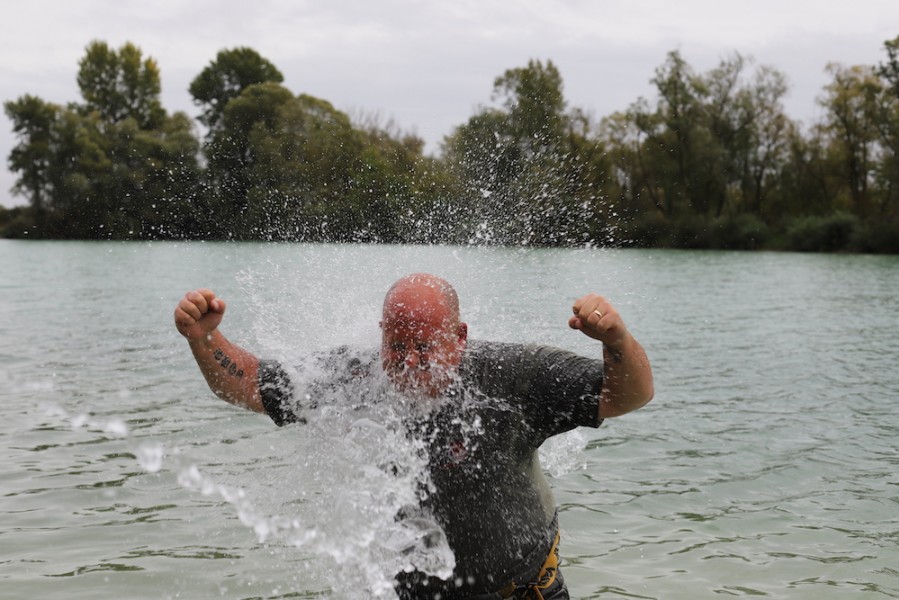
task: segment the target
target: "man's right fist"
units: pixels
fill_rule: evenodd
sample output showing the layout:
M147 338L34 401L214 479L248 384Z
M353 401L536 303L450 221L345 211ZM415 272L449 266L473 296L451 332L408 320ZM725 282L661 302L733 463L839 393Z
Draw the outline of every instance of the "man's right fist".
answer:
M225 302L217 298L213 291L206 289L198 289L187 293L179 302L174 312L175 325L179 332L190 341L200 340L207 336L219 326L223 317L226 307Z

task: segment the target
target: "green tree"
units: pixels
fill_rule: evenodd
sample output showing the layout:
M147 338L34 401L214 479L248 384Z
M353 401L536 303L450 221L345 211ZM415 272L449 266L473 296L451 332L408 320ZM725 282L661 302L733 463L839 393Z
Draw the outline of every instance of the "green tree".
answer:
M493 98L501 100L501 108L487 108L480 110L448 137L443 147L444 157L459 178L464 192L459 202L462 212L468 215L467 228L472 239L490 243L520 243L551 245L586 241L596 206L596 191L587 186L599 178L590 174L604 161L597 161L596 141L584 133L582 112L566 113L561 76L552 62L529 61L527 67L508 70L494 81Z
M821 126L816 124L806 135L794 130L788 137L788 153L786 162L778 178L778 185L772 193L772 203L778 207L779 216L783 218L798 216L824 215L834 211L837 206L837 198L841 190L845 185L828 147L828 142Z
M83 115L79 112L49 104L31 96L26 96L17 101L6 104L7 113L14 122L14 128L18 133L18 143L10 153L9 162L12 171L20 173L13 191L27 195L39 237L86 237L84 221L98 223L103 211L92 210L100 201L90 193L93 183L105 175L110 164L106 156L105 142L99 128L98 113Z
M505 241L496 237L503 236L514 209L512 194L513 181L519 176L521 159L520 150L508 132L506 114L496 109L485 109L469 118L468 122L458 127L446 141L443 150L444 157L460 183L461 194L457 200L463 217L458 226L466 230L467 234L484 242Z
M887 58L886 62L880 64L877 69L878 74L882 77L891 94L899 101L899 35L895 39L884 41L884 47L887 54Z
M638 243L670 243L689 246L727 245L730 233L738 236L761 223L756 217L735 218L742 213L760 215L774 211L780 176L788 159L789 141L795 127L784 114L782 100L787 88L783 74L768 66L759 67L751 78L747 67L752 62L737 53L722 60L717 67L698 75L677 52L671 52L652 78L658 93L654 103L640 97L627 111L616 113L600 121L598 134L609 159L608 194L620 202L616 210L624 218L625 233ZM743 247L756 243L745 240L738 242Z
M337 110L329 102L307 95L299 95L278 106L272 127L258 122L249 136L251 150L255 158L250 173L251 185L248 192L250 220L258 232L267 237L313 239L344 242L393 242L402 240L402 208L411 196L412 155L417 151L413 140L407 140L414 148L402 150L400 141L382 138L375 141L366 133L355 128L346 114Z
M250 48L239 47L233 49L221 50L216 57L190 84L189 91L195 101L203 110L199 120L213 132L218 128L228 104L232 100L240 96L245 89L252 85L265 82L282 83L284 78L280 71L269 61Z
M54 126L61 108L30 95L25 95L17 100L4 103L4 111L13 123L13 131L18 142L9 155L8 163L10 170L20 174L13 188L13 192L25 196L36 213L43 215L51 198L52 188L49 179L49 173L53 165L53 148Z
M708 188L718 180L704 181L702 176L707 154L713 148L702 99L706 92L703 82L677 51L669 52L665 63L657 69L651 81L656 87L659 97L654 110L646 100L640 99L630 107L628 113L640 132L642 148L639 155L639 164L644 171L640 176L665 216L670 218L679 214L692 213L704 214L712 204Z
M240 47L220 51L212 62L192 81L189 90L195 102L202 110L199 120L207 127L203 149L208 167L205 173L208 196L208 219L205 228L216 235L227 237L248 225L238 218L247 208L247 195L250 184L246 171L252 168L253 158L249 141L250 130L261 119L271 124L277 104L285 102L292 94L280 85L284 77L274 65L251 48ZM235 102L239 104L232 111L229 107ZM265 115L253 111L262 111Z
M878 147L878 128L880 99L885 90L873 67L865 66L845 67L836 63L830 63L826 69L833 79L825 88L824 94L818 101L825 110L823 130L828 137L837 163L847 183L849 207L862 217L870 216L872 199L870 186L873 179Z
M29 95L5 104L5 110L12 120L18 140L9 157L10 168L19 175L14 190L27 196L39 235L50 237L95 238L161 237L191 235L196 231L193 200L198 186L197 142L190 119L181 112L169 117L159 103L159 74L152 59L142 60L139 49L128 43L115 52L102 42L92 42L80 64L79 81L85 102L62 108Z
M790 141L798 132L796 124L786 116L782 102L788 90L786 79L782 72L770 67L762 67L757 71L753 84L743 92L747 126L744 143L738 162L743 205L746 210L761 217L767 217L770 209L777 209L769 203L772 194L779 183L779 176L788 161Z
M884 43L887 56L886 62L879 65L877 71L883 82L884 90L881 98L878 122L883 152L877 172L881 189L882 187L880 213L894 215L899 209L899 35L897 37Z
M561 75L551 60L544 65L541 61L531 60L526 67L509 69L494 81L494 98L501 99L505 109L509 133L526 155L532 155L554 149L560 142L565 124L564 110L566 105L562 90L563 83Z
M281 106L292 101L294 97L290 91L277 83L267 82L249 86L242 94L229 102L222 117L220 124L206 144L207 164L206 178L210 189L210 196L207 207L207 228L218 237L252 237L251 230L255 227L246 220L246 212L250 207L249 192L259 177L259 170L267 167L258 165L257 149L253 140L261 135L261 130L273 131L277 128L278 111Z
M125 44L117 51L112 49L104 42L94 41L88 45L84 58L80 61L77 81L84 101L83 110L97 111L103 120L110 123L117 123L132 117L141 129L153 129L160 125L165 116L159 97L161 90L160 74L156 62L151 58L143 59L141 50L129 42Z
M415 162L421 151L421 142L414 139L394 140L384 132L362 131L354 127L349 117L326 101L305 94L296 96L275 82L253 84L228 103L213 141L220 152L211 156L209 166L222 183L223 194L212 203L211 219L223 225L219 235L255 239L297 239L335 241L399 241L403 237L401 208L411 196Z
M192 131L192 124L186 114L180 112L165 118L157 129L142 130L134 120L128 119L104 131L108 158L111 164L104 174L93 181L94 197L109 199L102 234L117 239L186 237L197 234L199 219L194 206L200 179L196 157L200 146Z
M715 182L705 188L712 191L714 218L720 218L729 207L730 213L748 212L762 216L766 207L766 201L779 171L785 163L790 129L794 126L784 113L782 100L787 91L786 77L781 72L767 66L759 67L751 79L744 76L748 60L736 53L730 58L723 60L717 68L702 76L706 93L703 98L706 122L713 143L704 149L702 176Z
M291 96L273 112L271 124L261 120L253 127L249 140L254 159L249 173L251 185L249 192L252 220L260 231L277 236L290 236L298 233L315 238L339 237L347 231L355 229L358 207L346 206L353 191L352 182L360 167L356 162L362 151L361 139L354 131L347 116L325 101L307 95ZM336 207L343 203L343 213Z
M700 97L704 92L701 81L679 53L675 51L669 53L667 61L657 71L653 81L659 93L659 119L654 121L659 127L647 141L658 172L665 183L666 212L671 215L681 210L703 213L709 204L706 197L701 194L702 182L698 173L701 162L701 149L708 140L708 131L703 129L703 111Z
M736 53L730 57L722 60L716 68L698 77L697 96L701 106L700 121L697 128L708 142L691 150L697 155L691 163L691 179L696 180L696 193L701 199L699 212L703 214L709 213L716 218L721 217L727 207L738 202L735 192L743 170L743 163L748 152L752 123L752 106L742 84L743 76L748 60Z
M361 134L366 151L364 160L377 163L367 172L383 174L387 188L389 213L374 220L383 224L379 227L378 238L388 242L392 240L408 243L463 243L467 240L463 225L465 212L459 199L464 196L455 173L449 167L446 161L436 157L424 155L424 141L416 135L402 131L391 119L384 123L377 114L361 114L353 118L353 127Z

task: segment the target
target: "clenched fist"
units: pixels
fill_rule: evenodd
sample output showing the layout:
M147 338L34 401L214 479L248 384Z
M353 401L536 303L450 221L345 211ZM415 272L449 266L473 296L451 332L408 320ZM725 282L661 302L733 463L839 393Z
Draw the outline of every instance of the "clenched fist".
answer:
M225 302L217 297L213 291L206 289L199 289L187 293L179 302L174 312L175 325L180 333L190 341L197 341L207 336L217 328L221 322L226 308Z

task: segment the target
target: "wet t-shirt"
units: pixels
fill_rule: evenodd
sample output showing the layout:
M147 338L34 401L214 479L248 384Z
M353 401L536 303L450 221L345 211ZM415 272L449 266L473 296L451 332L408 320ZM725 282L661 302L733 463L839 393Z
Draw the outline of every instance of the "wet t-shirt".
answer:
M461 591L478 593L495 590L541 565L550 548L555 505L550 488L540 466L536 449L549 437L581 426L598 427L602 362L550 347L469 340L460 365L458 379L434 411L412 415L404 422L410 434L422 440L427 451L432 488L422 494L420 509L432 515L443 528L456 560L455 575L446 582L415 573L402 575L401 584L414 587L426 586L431 593L455 587L461 581ZM315 386L338 386L351 379L369 377L380 367L376 351L360 357L340 351L323 360L335 362L333 375L310 384L309 389L297 390L279 364L265 361L260 364L260 388L266 411L278 425L306 420L316 404Z

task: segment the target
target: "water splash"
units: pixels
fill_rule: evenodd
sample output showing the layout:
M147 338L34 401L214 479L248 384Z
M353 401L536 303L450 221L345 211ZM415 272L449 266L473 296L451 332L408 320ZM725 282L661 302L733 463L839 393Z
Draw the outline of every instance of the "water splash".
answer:
M104 419L85 414L73 414L56 404L43 404L43 413L73 430L99 431L135 443L133 455L145 473L157 474L174 473L177 483L187 491L218 500L232 507L241 524L251 530L257 542L283 554L298 550L310 556L336 597L395 598L393 578L397 573L415 570L448 579L456 562L439 525L422 514L413 519L398 518L404 510L419 503L421 491L428 489L426 462L419 442L406 436L399 414L385 407L362 407L358 398L371 392L371 386L357 387L355 391L344 388L316 398L324 405L308 423L279 430L273 452L298 460L278 460L236 473L216 472L216 466L205 467L194 462L192 448L167 447L156 440L131 441L128 427L121 419Z
M149 473L154 473L159 472L162 467L165 452L162 444L154 442L147 442L139 445L137 449L136 454L139 463L142 468Z
M561 477L574 471L586 469L584 450L587 444L586 438L583 433L578 430L575 430L549 438L539 449L539 456L542 467L554 477Z
M321 364L313 360L289 369L299 390L297 409L307 422L273 430L265 445L269 457L250 461L234 471L234 461L204 466L196 462L196 451L176 449L168 452L160 443L144 442L136 450L137 459L147 472L174 471L179 485L190 492L217 499L231 507L242 525L250 529L258 542L287 557L300 552L311 566L313 577L323 578L336 598L395 598L394 578L398 573L416 570L445 579L451 576L456 561L439 524L418 509L422 496L431 490L423 442L410 436L404 424L404 407L390 402L387 379L370 378L325 388L315 385L323 373ZM240 455L246 448L229 444L228 451ZM251 452L260 452L258 437Z

